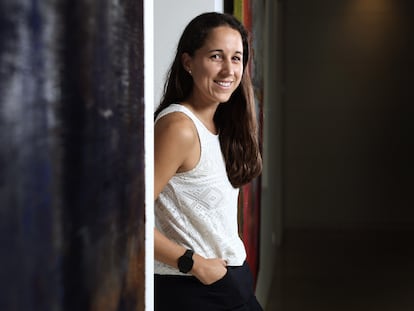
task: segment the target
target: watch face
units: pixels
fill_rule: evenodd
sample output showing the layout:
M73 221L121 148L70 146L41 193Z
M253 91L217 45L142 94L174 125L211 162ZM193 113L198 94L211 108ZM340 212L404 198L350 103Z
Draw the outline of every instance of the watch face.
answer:
M193 265L193 261L192 257L193 253L192 251L187 251L184 255L180 257L178 261L178 265L179 271L183 273L187 273L192 269Z
M180 264L180 270L183 270L187 272L192 269L193 261L191 258L184 256L180 259L179 266Z

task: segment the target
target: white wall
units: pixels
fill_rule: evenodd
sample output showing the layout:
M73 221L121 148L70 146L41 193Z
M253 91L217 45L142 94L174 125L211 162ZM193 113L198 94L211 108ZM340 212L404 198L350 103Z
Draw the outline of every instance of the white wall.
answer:
M167 72L175 54L178 41L184 28L189 21L196 16L204 12L213 11L223 12L223 0L194 0L190 1L186 0L155 0L154 3L154 57L155 61L154 72L154 108L158 106L162 93Z

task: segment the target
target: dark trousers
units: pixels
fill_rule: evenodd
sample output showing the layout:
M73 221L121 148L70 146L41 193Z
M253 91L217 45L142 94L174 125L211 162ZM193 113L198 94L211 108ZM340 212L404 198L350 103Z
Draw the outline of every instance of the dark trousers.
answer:
M173 311L177 310L184 311L214 311L223 310L246 311L263 311L262 307L258 303L253 290L253 282L252 275L247 263L240 267L228 267L226 275L221 279L210 285L204 285L199 280L192 276L157 275L156 273L154 277L155 293L155 311Z

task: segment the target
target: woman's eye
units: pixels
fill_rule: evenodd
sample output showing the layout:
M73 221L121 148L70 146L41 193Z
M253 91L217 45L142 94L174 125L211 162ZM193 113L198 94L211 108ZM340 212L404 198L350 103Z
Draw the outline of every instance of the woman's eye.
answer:
M214 60L220 60L222 58L221 55L217 54L215 54L210 57Z
M233 61L238 62L242 61L241 60L241 57L237 56L234 56L233 59Z

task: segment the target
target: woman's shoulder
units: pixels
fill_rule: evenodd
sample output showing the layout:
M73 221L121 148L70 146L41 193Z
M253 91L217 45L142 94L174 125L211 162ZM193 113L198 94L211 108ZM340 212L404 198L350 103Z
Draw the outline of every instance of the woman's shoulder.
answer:
M176 141L181 141L181 143L194 143L194 139L198 139L197 131L195 127L194 123L189 116L182 112L178 111L174 111L164 115L158 119L155 125L155 133L156 137L162 137Z

